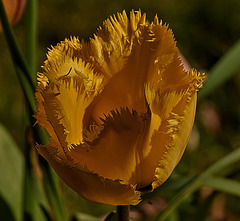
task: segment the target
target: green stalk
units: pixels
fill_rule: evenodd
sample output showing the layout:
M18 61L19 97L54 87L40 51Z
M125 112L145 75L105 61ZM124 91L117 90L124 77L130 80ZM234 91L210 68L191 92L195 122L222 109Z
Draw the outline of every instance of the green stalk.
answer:
M17 74L17 76L19 80L25 98L28 106L29 112L29 116L32 117L36 109L36 101L34 95L34 91L30 85L24 74L23 74L21 69L17 66L15 66L15 70Z
M33 82L30 76L30 73L17 44L12 28L8 20L4 7L2 0L0 0L0 17L5 36L9 47L11 56L14 64L15 70L19 79L21 85L23 90L24 95L28 103L28 105L32 108L31 112L32 114L35 109L35 102L34 93L35 87Z
M0 17L2 25L6 38L10 51L14 66L22 88L25 97L29 108L29 112L30 122L32 122L32 116L36 109L35 102L34 91L35 93L36 71L36 51L37 39L36 41L37 33L37 26L36 22L37 2L36 0L29 0L28 3L26 15L27 19L26 38L26 47L27 59L29 67L27 65L21 53L17 44L16 39L11 26L9 23L4 7L2 0L0 0ZM49 201L53 209L56 220L65 221L66 219L62 202L59 195L59 184L54 181L56 175L52 173L50 167L45 161L41 163L44 175L44 182L45 190L48 195ZM47 135L41 133L37 126L34 128L36 141L39 143L47 143Z
M36 74L37 68L36 70L37 62L37 0L28 0L27 3L26 7L25 20L26 29L25 36L25 45L26 43L25 50L26 58L30 72L31 77L33 82L36 84Z
M117 206L117 213L118 221L129 221L129 216L130 206L128 205L124 206Z
M30 75L30 73L25 61L20 51L16 41L15 36L13 33L12 27L11 26L8 20L4 7L2 0L0 0L0 17L2 25L10 51L13 62L15 66L19 67L20 70L22 70L22 72L18 74L24 74L25 77L28 83L34 91L35 86Z
M37 61L37 12L38 0L28 0L25 14L26 34L25 32L26 40L25 38L26 46L25 50L27 62L30 72L30 76L33 82L36 83L36 77L37 67L36 69ZM53 173L48 163L44 159L40 157L40 163L43 174L44 189L51 208L52 210L52 214L55 219L59 221L66 221L66 216L62 200L60 196L59 183L55 173ZM34 133L35 141L39 143L46 144L48 143L48 135L45 130L41 130L37 125L34 128Z
M190 181L188 185L179 192L170 202L165 210L161 213L154 217L154 220L162 221L166 219L177 207L177 206L195 191L201 187L208 178L223 170L225 168L231 165L240 161L240 148L239 148L220 159L215 163L211 166L199 176Z

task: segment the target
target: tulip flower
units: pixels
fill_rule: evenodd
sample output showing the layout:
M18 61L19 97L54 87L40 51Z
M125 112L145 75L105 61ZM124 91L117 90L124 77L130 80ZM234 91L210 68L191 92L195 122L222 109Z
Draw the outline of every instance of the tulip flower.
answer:
M19 21L22 16L26 3L26 0L3 0L3 2L7 16L8 16L8 21L9 19L10 24L15 24ZM0 34L2 31L2 27L0 23Z
M48 145L37 145L38 151L51 165L64 182L83 197L93 202L117 205L135 205L140 203L140 191L152 191L166 181L178 163L184 152L194 121L198 88L202 86L204 75L198 74L196 70L192 69L187 72L183 67L172 31L156 17L152 23L147 22L145 14L141 15L140 11L130 13L130 19L124 11L105 21L88 44L74 37L63 41L49 51L43 67L45 72L38 74L38 84L36 93L37 109L35 116L39 125L47 130L50 136L50 141Z

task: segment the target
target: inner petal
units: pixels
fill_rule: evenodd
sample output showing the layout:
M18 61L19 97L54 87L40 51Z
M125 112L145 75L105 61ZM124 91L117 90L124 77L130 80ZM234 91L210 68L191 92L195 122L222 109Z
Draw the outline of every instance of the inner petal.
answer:
M140 155L142 146L145 141L146 134L148 133L148 116L140 116L135 112L131 112L127 109L121 109L119 113L119 111L112 112L112 115L107 116L104 124L104 128L100 135L99 134L100 138L89 144L88 148L85 148L87 144L83 145L79 145L74 148L70 150L71 157L77 162L84 164L81 166L85 166L91 171L97 173L102 176L106 178L113 179L119 179L128 182L136 166L141 159ZM135 183L131 183L134 185Z
M144 28L142 29L143 35L141 40L140 37L134 39L134 47L131 54L126 61L126 63L122 69L113 75L113 77L106 81L104 88L101 93L97 96L89 107L85 116L85 122L89 121L90 118L97 123L101 123L100 118L104 118L104 115L108 114L112 110L118 109L121 107L127 107L131 110L132 109L136 110L139 113L146 113L148 109L148 105L146 104L145 93L145 86L150 72L153 72L152 67L154 63L154 58L155 54L152 50L157 47L158 43L156 42L147 42L151 31Z
M147 111L147 107L144 94L144 86L143 82L138 83L142 77L140 72L138 77L137 75L133 73L137 71L126 68L117 74L112 78L109 81L105 86L103 90L99 95L88 108L89 112L87 111L91 116L96 123L101 123L100 118L104 118L104 115L107 115L112 110L118 109L121 107L127 107L131 110L133 109L138 112L143 113Z

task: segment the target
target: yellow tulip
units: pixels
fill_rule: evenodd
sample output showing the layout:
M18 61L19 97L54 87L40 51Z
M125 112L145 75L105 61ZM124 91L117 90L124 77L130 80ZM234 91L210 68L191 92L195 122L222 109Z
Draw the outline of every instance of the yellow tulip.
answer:
M16 24L19 19L21 18L26 4L26 0L3 0L3 2L8 19L11 25L12 24ZM0 34L2 31L2 26L0 22Z
M100 27L88 44L74 37L60 43L49 51L44 66L44 72L39 75L36 95L37 101L37 110L35 117L39 125L47 130L51 138L49 145L37 145L38 151L51 165L64 182L83 197L94 202L116 205L137 205L140 201L140 191L151 191L166 181L179 161L183 154L194 122L197 97L196 93L202 85L204 75L198 74L196 70L187 71L183 68L172 32L169 28L155 17L152 23L146 22L146 16L139 11L130 13L130 20L127 16L125 11L104 21L103 28Z

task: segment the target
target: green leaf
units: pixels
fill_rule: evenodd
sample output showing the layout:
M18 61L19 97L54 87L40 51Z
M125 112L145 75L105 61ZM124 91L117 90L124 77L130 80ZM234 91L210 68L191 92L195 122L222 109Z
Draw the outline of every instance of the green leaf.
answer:
M223 192L234 195L240 197L240 182L239 182L235 180L225 178L221 177L210 177L212 178L208 179L204 182L204 186L210 187L218 191Z
M167 217L169 218L165 221L179 221L180 220L179 215L177 210L175 210Z
M71 221L101 221L102 219L98 217L93 216L88 214L82 213L78 213L76 214L75 214L73 218L72 217Z
M163 212L157 215L154 219L159 221L164 220L173 212L178 205L188 197L195 191L201 187L206 181L208 179L214 175L222 171L224 168L229 166L240 161L240 148L239 148L220 159L201 174L195 178L194 178L190 181L188 183L169 203L168 205Z
M45 221L50 220L43 209L47 207L45 200L39 193L39 187L36 181L34 174L29 170L27 170L25 176L25 193L24 197L25 203L24 220L43 221ZM41 196L40 197L40 198L37 197Z
M183 176L177 175L173 173L167 181L165 182L159 187L152 192L147 193L143 193L141 197L143 201L146 200L156 197L160 196L164 193L169 192L175 192L179 190L188 184L189 182L193 177Z
M65 207L64 209L62 198L60 194L59 183L59 179L57 175L49 165L43 158L39 158L42 160L41 163L42 170L43 174L43 178L44 186L47 196L48 200L53 212L54 212L55 219L59 221L64 221L66 220Z
M199 91L198 98L201 99L207 96L208 95L230 78L236 73L240 70L240 64L239 60L240 56L240 39L218 62L214 65L208 74L205 82L203 88Z
M22 216L23 189L24 165L24 159L18 147L11 137L6 129L0 124L0 175L1 173L0 180L0 194L3 201L5 201L9 208L11 210L16 221L20 221ZM1 214L7 211L1 211L1 210L5 208L0 207L0 213Z
M202 200L199 202L198 203L197 207L195 212L194 212L190 215L189 220L200 221L206 220L207 215L209 211L209 208L211 208L211 206L215 198L216 194L216 192L214 192L210 194L206 199Z
M116 221L117 219L117 215L116 211L112 211L114 212L111 212L108 214L107 215L104 219L104 221Z
M15 221L16 219L14 217L13 213L7 203L1 196L0 194L0 209L1 219L5 221Z

